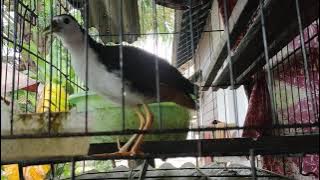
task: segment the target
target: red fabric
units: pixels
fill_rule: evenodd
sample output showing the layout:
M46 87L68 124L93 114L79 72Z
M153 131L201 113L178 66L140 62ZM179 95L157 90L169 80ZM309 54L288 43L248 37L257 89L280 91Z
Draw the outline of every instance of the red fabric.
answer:
M275 100L279 103L276 112L280 121L288 124L303 123L311 124L312 123L319 122L319 37L318 35L319 31L317 23L314 23L304 30L304 35L303 35L308 51L309 78L311 83L311 86L305 83L305 78L303 58L301 48L300 36L297 36L293 41L288 44L289 52L297 51L294 56L290 56L288 61L274 70L273 75L276 82L282 84L281 89L285 85L292 88L294 92L292 92L293 99L292 102L283 102L283 100L279 94L283 93L279 89L274 92L276 96ZM252 126L265 127L272 125L272 121L269 97L266 80L264 76L260 76L256 81L249 99L248 109L244 125L246 127ZM263 158L263 168L264 168L277 173L293 176L298 179L302 177L299 173L299 168L302 163L302 173L311 173L315 178L319 178L319 155L307 155L301 158L301 164L298 158L291 157L265 156ZM263 129L258 129L256 130L244 130L242 136L255 138L271 134L271 132ZM237 0L229 0L227 4L228 13L227 14L229 19ZM232 51L236 51L237 46L240 43L246 32L242 32L232 47ZM219 0L219 9L224 21L225 23L223 0ZM318 131L318 128L306 128L299 130L306 133L312 131ZM256 15L252 20L251 24L249 23L247 28L255 21ZM290 132L282 132L282 135L290 135ZM309 94L309 98L305 95L306 89ZM280 101L285 110L280 107ZM311 38L315 36L312 40Z
M37 84L33 84L24 88L21 89L28 91L35 92L36 92L38 87L38 84L40 83L35 83Z
M297 36L293 41L288 44L288 54L296 50L295 54L289 56L289 60L273 69L274 80L276 85L274 90L275 100L278 104L276 109L279 121L288 124L302 123L307 124L319 122L319 40L318 35L319 31L318 26L314 23L304 30L304 37L308 54L309 75L311 86L305 83L306 79L304 68L303 56L301 50L300 36ZM300 180L303 176L299 172L300 166L302 166L302 173L312 175L314 179L319 177L319 155L306 155L302 158L292 157L270 156L263 156L263 168L267 169L271 171L293 177ZM271 122L269 103L265 102L269 100L265 79L260 78L255 84L252 91L249 102L248 110L245 121L245 126L268 126ZM242 133L244 137L257 137L269 134L264 131L260 130L246 130ZM305 128L301 130L294 130L295 132L283 131L281 135L292 135L297 131L306 133L311 132L318 132L318 128ZM285 93L290 96L288 101L283 97ZM313 99L307 98L306 89L309 95ZM287 91L283 89L287 87Z
M227 10L228 10L227 14L228 20L231 15L234 8L238 0L227 0ZM230 48L234 51L237 47L246 33L247 30L251 24L248 24L248 27L247 27L245 32L241 33L232 46L232 48ZM225 23L224 6L224 0L219 0L218 2L219 6L219 10L222 17L223 23Z
M272 125L272 121L270 106L269 95L266 83L265 77L263 74L256 82L254 86L250 95L248 106L247 114L246 114L244 126L247 127L261 127L261 129L245 129L243 132L242 136L245 137L252 137L256 138L261 136L271 134L267 132L269 131L262 129L265 127L271 126Z
M304 30L304 36L305 42L309 41L311 42L306 44L307 51L309 52L308 61L309 76L311 84L311 87L305 83L306 78L305 78L303 58L301 50L301 43L300 36L297 36L288 46L290 52L297 50L296 54L289 57L289 63L284 64L283 67L275 70L279 75L275 76L275 81L279 82L292 88L294 98L293 102L284 104L282 105L287 108L287 110L277 109L279 118L283 118L281 120L290 124L301 123L307 124L319 122L319 45L318 36L319 30L316 24L314 23ZM296 158L292 157L280 158L276 156L264 156L263 167L269 170L279 173L284 173L283 165L282 161L285 161L285 168L287 175L293 176L298 179L302 177L299 173L299 168L302 164L302 173L306 174L311 173L315 178L319 178L319 155L307 155L302 158ZM299 131L306 133L310 132L317 132L319 128L305 128ZM306 93L306 89L309 94L309 97L313 97L308 99ZM284 135L290 135L290 132L284 132ZM309 39L314 36L316 38Z

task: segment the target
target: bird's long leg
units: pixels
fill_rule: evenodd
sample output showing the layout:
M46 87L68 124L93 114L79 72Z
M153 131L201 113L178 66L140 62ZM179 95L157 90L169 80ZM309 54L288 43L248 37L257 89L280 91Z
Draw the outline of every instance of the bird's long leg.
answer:
M132 152L130 151L129 150L130 147L138 137L138 134L133 134L130 139L121 147L118 139L117 142L118 152L113 153L109 153L97 154L91 156L100 157L117 156L127 156L132 155ZM143 129L145 126L145 118L144 116L140 111L138 106L135 110L135 111L138 116L140 124L139 126L139 130L143 130Z
M143 104L143 106L145 113L145 119L146 117L145 121L146 121L144 126L143 129L144 130L149 130L151 128L153 121L153 116L151 112L150 111L149 107L145 104ZM143 139L145 135L146 134L140 134L137 139L135 143L131 149L130 151L132 156L133 155L141 153L140 148L141 145L143 141Z
M133 134L135 135L132 135L130 139L121 147L120 148L119 143L118 141L118 146L119 152L128 152L129 149L132 145L134 141L138 136L138 134ZM140 122L139 129L140 130L142 130L144 128L145 122L145 118L141 112L140 111L138 106L135 111L138 116Z

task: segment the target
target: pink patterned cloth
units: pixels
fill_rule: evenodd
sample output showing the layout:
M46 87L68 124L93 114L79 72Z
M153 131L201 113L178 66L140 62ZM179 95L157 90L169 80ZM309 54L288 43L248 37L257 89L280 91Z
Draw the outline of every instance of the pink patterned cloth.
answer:
M246 114L244 126L247 127L258 127L262 129L245 129L243 132L242 136L245 137L252 137L257 138L261 136L270 135L270 131L265 130L265 127L269 127L272 125L272 121L269 97L266 80L264 75L260 76L262 77L257 78L257 80L254 86L250 95L248 106L247 114Z
M282 88L291 88L293 98L291 103L290 101L281 106L288 108L286 110L279 107L277 109L279 118L281 118L283 122L290 124L307 124L319 122L319 43L318 39L319 30L317 24L314 23L304 30L304 36L308 57L308 66L310 83L306 82L306 76L304 71L304 67L300 36L297 36L288 46L289 53L295 51L297 52L289 57L289 61L280 68L274 70L279 74L274 78L276 82L282 84ZM264 168L275 172L284 174L285 170L287 174L299 179L304 177L299 172L300 166L302 166L302 174L314 175L314 179L319 177L319 154L315 155L307 155L302 158L288 157L284 158L280 158L276 156L264 156ZM304 128L302 129L294 130L294 132L283 132L283 135L295 135L292 133L302 133L319 132L318 128ZM275 92L276 94L281 94L281 89Z
M303 36L307 51L308 66L310 83L306 83L306 78L304 70L304 63L301 48L301 40L299 35L287 45L288 53L281 56L286 56L289 60L284 63L273 70L273 77L276 83L274 91L275 99L277 105L276 109L276 113L281 124L307 124L319 122L319 34L318 23L314 22L304 30ZM256 80L250 95L247 114L245 120L244 126L248 127L252 126L261 127L261 129L248 129L244 130L242 136L257 138L261 136L269 136L272 132L262 128L272 126L272 121L270 105L270 99L266 79L264 75L259 75ZM263 168L267 169L271 171L293 177L297 179L303 179L304 176L299 173L306 174L314 178L319 178L319 154L316 155L306 155L301 158L294 157L268 156L263 156ZM289 131L284 131L279 135L296 135L293 133L304 133L319 132L318 128L302 128ZM228 0L228 18L238 0ZM234 52L246 32L240 34L232 48ZM224 21L224 14L223 1L219 0L219 9ZM284 95L290 91L291 99L284 99Z
M319 122L319 35L318 23L314 23L304 30L304 38L307 51L309 76L310 82L306 84L306 76L304 70L304 64L302 52L300 36L298 36L288 44L287 54L280 54L290 59L282 64L273 69L273 76L275 84L273 91L277 107L276 108L278 119L283 124L307 124ZM316 179L319 177L319 155L310 155L312 154L301 157L263 156L263 168L267 169L271 171L293 177L296 179L303 179L304 176L299 173L300 169L302 174L308 175ZM249 103L248 110L245 121L245 126L269 126L272 122L270 115L269 100L266 82L264 78L260 77L256 82L251 93ZM281 135L295 135L295 133L304 133L319 132L318 128L301 128L281 132ZM267 131L259 130L244 130L243 137L256 137L268 135Z

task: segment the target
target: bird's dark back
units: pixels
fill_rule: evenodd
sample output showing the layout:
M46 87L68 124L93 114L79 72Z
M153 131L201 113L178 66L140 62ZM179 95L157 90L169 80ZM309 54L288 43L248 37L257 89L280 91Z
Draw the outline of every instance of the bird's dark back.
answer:
M195 85L183 76L176 68L172 66L166 61L161 58L154 55L139 48L131 46L123 46L123 69L124 77L125 81L129 83L131 90L136 91L143 94L151 97L155 97L157 92L156 71L156 61L158 61L159 77L160 87L167 87L176 91L175 93L182 93L186 95L186 98L193 101L190 95L195 95ZM102 64L104 64L108 71L113 72L117 72L118 75L120 75L120 46L104 46L100 44L95 42L91 38L90 46L93 47L93 45L100 55L99 60ZM195 106L195 102L194 104L189 106Z

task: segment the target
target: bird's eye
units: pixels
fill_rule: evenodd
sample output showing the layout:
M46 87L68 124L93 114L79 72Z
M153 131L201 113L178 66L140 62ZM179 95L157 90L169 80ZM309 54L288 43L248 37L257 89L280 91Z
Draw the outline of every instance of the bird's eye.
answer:
M69 24L70 20L68 18L64 18L63 21L65 24Z

